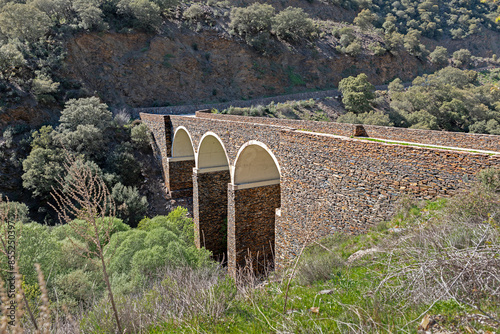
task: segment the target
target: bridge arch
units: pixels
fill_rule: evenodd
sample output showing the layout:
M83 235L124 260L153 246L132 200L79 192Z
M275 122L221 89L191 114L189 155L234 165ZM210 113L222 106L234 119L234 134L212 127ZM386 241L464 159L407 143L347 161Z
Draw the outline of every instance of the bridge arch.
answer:
M227 152L223 143L223 142L218 135L214 133L209 131L204 134L200 140L199 146L197 151L196 166L197 169L202 169L206 168L215 169L221 169L225 168L229 169L229 162Z
M194 160L195 156L194 151L194 147L191 135L185 127L181 126L175 130L173 142L172 147L172 158L190 158L190 160Z
M281 173L278 161L270 149L264 144L258 141L253 140L244 144L240 149L237 155L233 169L232 178L232 184L236 185L249 184L257 182L275 181L279 181Z
M228 155L223 142L219 136L212 132L207 132L201 137L196 156L196 167L193 171L193 214L195 225L195 238L197 247L204 247L212 252L215 258L227 259L227 247L228 185L231 180Z
M171 156L163 159L165 174L166 185L169 190L171 197L175 198L191 196L193 187L192 176L193 167L195 167L195 159L194 148L190 133L188 131L185 127L180 126L175 129L171 150Z
M275 227L277 214L281 205L280 168L278 161L270 149L261 142L251 140L243 145L239 150L233 169L232 183L229 185L228 202L228 266L229 272L235 275L238 268L247 264L247 257L250 256L254 270L261 272L274 265L275 235Z

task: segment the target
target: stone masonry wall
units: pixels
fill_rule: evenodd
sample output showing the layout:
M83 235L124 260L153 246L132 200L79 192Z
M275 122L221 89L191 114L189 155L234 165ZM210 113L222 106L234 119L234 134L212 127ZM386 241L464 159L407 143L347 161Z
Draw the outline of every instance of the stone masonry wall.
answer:
M212 251L215 257L223 255L227 258L227 227L228 205L227 185L230 183L230 176L229 171L216 171L218 172L200 173L193 173L193 213L195 225L195 242L198 247L204 246L208 250Z
M254 270L261 272L269 266L273 266L273 260L275 237L275 209L280 207L280 184L274 185L238 190L234 190L229 187L228 194L229 201L228 232L228 271L235 276L237 268L244 266L246 257L250 256Z
M168 121L162 117L142 118L155 133L155 138L161 138L161 129L170 121L170 134L179 126L184 126L192 137L195 153L203 135L209 131L216 134L222 141L227 153L230 166L234 166L237 154L242 145L251 140L263 142L276 157L281 172L281 216L276 220L275 233L276 263L279 267L295 256L310 233L314 239L335 232L352 233L361 233L371 226L391 216L397 199L405 195L422 199L433 199L440 196L448 196L469 187L477 172L484 168L495 166L500 168L500 154L494 155L372 142L346 136L342 137L294 130L292 128L305 129L304 125L292 126L295 121L258 118L275 124L258 124L249 122L256 118L207 114L200 117L168 116ZM201 174L193 178L195 213L200 218L229 205L229 235L242 235L237 230L240 223L243 227L250 223L246 215L258 214L259 210L251 195L241 196L244 190L237 190L226 198L222 196L212 198L208 190L214 187L200 187ZM500 136L488 136L456 134L468 139L472 149L493 149L484 146L479 138L487 138L490 143L499 142ZM354 126L346 124L297 121L308 126L326 127L326 131L313 130L330 133L327 127L343 127L347 133L355 130ZM228 258L236 263L238 249L245 248L245 242L234 238L233 245L229 244ZM383 127L366 127L369 136L373 136L374 131L393 131ZM260 229L248 230L247 237L253 240ZM227 175L216 187L226 187L230 181ZM447 132L429 132L437 135L448 136ZM410 141L403 131L400 140ZM409 133L420 130L403 129ZM247 210L245 214L235 210Z
M297 253L310 233L314 238L338 232L351 233L359 233L381 221L390 218L399 197L406 195L420 199L431 199L441 196L448 196L468 187L470 182L481 169L494 166L500 167L500 155L492 155L482 154L367 142L354 139L295 132L282 132L279 154L283 165L281 177L282 201L280 222L276 227L276 254L278 263L284 263Z
M193 175L193 169L195 166L195 160L187 160L183 161L168 161L168 174L166 180L166 184L171 193L172 198L192 196L193 180L192 173Z
M362 125L369 137L400 141L405 141L433 145L445 146L481 150L488 150L500 152L500 136L491 135L453 132L390 127L369 125ZM326 122L284 119L215 114L204 112L196 112L197 117L215 119L273 125L280 125L296 129L337 135L349 137L355 135L356 125L344 123Z
M271 151L278 150L280 143L280 131L290 131L285 127L245 123L230 121L224 121L182 116L169 116L172 124L172 132L179 126L184 126L191 136L195 152L197 152L200 141L202 136L209 131L215 133L222 141L227 152L229 164L233 165L237 155L238 151L242 145L251 140L259 141L267 145Z

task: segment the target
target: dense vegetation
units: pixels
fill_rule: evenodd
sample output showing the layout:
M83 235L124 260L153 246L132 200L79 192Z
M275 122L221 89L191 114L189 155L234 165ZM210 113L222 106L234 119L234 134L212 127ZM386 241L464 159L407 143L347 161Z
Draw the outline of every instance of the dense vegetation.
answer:
M486 30L497 30L498 5L493 2L425 0L331 0L321 5L347 8L354 19L350 22L338 22L332 18L316 18L305 9L258 3L239 7L229 1L186 2L178 0L0 0L0 115L23 103L61 116L52 123L33 130L25 126L7 126L0 139L1 167L18 171L24 192L18 202L5 202L0 192L0 235L5 235L8 223L15 224L18 239L19 263L18 291L24 290L28 308L58 332L115 332L118 315L126 332L320 332L412 332L425 314L449 329L461 331L498 329L500 303L499 226L499 172L491 170L481 173L482 184L457 198L424 203L404 202L398 215L361 236L335 235L307 248L297 259L297 266L274 273L265 281L244 270L236 281L227 277L223 269L213 262L208 251L194 247L193 226L186 209L178 208L166 215L147 218L148 202L138 191L145 182L143 161L152 155L150 134L145 126L117 108L112 109L78 82L62 77L66 39L79 32L143 32L166 35L173 25L197 32L211 30L244 43L263 56L276 56L284 49L311 54L311 59L327 44L336 57L374 57L408 52L434 72L416 77L410 85L395 77L385 90L377 91L364 74L344 78L338 85L342 99L293 101L246 108L232 107L221 112L230 114L347 122L500 135L500 73L497 69L477 72L469 68L499 64L496 56L480 59L464 48L451 53L444 46L426 47L447 39L459 40ZM73 180L69 168L85 169L103 182L110 195L102 204L102 217L93 221L73 219L59 226L53 194L70 195ZM304 86L302 78L290 70L289 80L293 85ZM349 257L361 249L372 249L362 259ZM28 311L22 319L26 328L34 329ZM469 314L477 312L490 320L479 322ZM110 305L111 289L117 305ZM8 182L0 172L0 181ZM5 270L1 279L8 280ZM96 227L97 238L90 227Z
M61 187L59 180L64 180L66 173L64 167L65 155L77 156L104 179L117 206L117 216L129 225L136 226L146 213L148 206L147 199L139 194L138 187L142 184L143 178L141 167L146 156L151 155L150 134L145 124L130 123L130 116L124 112L113 117L107 106L94 97L69 100L61 114L58 127L44 126L27 137L22 144L28 153L24 161L15 155L16 151L12 151L13 156L3 156L23 170L21 185L32 192L33 198L31 204L35 209L34 216L43 221L54 223L56 218L49 205L52 201L51 193ZM8 145L15 146L14 140L15 128L8 128L3 135L9 140Z
M233 331L260 333L278 329L291 332L318 331L339 332L415 331L424 318L430 319L433 327L461 332L465 330L496 330L500 316L499 273L498 255L500 244L500 170L489 169L479 174L480 182L470 191L449 199L420 202L403 199L399 210L392 220L379 224L366 234L355 236L337 234L308 246L289 268L274 273L263 281L243 269L236 281L226 277L222 269L211 262L208 251L194 248L192 220L186 217L186 210L179 208L167 216L144 219L136 229L132 229L117 219L113 220L110 240L105 247L120 319L125 332L180 332L200 330L215 333ZM39 303L40 298L50 300L50 322L53 330L59 332L114 332L116 325L110 311L111 305L103 293L104 286L98 263L91 253L94 244L70 227L80 222L55 227L23 222L28 219L18 212L17 219L12 215L2 215L3 225L8 219L19 221L20 269L23 275L23 287L31 308L38 315L48 303ZM32 265L38 262L48 277L42 284ZM23 318L24 328L33 328L27 313ZM10 204L2 203L4 209Z
M336 110L327 113L325 103L333 98L318 100L289 101L285 103L272 103L266 106L257 105L247 108L231 107L217 112L238 115L257 116L343 122L343 123L406 127L419 129L440 130L500 135L500 91L497 86L499 71L495 70L479 73L472 70L464 70L450 66L428 75L418 76L413 82L405 87L400 79L393 80L388 86L387 90L377 91L364 74L343 79L339 84L339 89L342 94L342 105L338 105Z

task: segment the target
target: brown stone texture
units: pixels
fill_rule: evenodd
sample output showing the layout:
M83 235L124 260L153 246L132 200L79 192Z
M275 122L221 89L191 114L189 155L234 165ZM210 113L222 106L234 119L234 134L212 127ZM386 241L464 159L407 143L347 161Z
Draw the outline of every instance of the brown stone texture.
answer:
M357 129L360 125L349 124L345 123L325 122L257 117L215 114L203 112L196 112L197 117L224 120L281 126L301 130L344 136L348 137L353 135L357 136L377 138L398 141L404 141L430 145L434 145L481 150L488 150L500 152L500 136L496 135L479 134L455 132L413 129L370 125L361 125L364 129L365 133L359 132L363 129Z
M283 263L296 255L307 238L315 239L322 236L338 232L349 233L359 233L381 221L390 218L394 211L394 207L399 197L405 195L419 199L433 199L440 196L449 196L462 189L466 189L476 173L483 168L494 166L500 167L500 155L491 156L486 154L481 154L369 142L346 138L302 132L282 132L279 154L282 158L281 181L282 190L281 223L276 226L276 255L278 263Z
M217 172L199 173L193 173L193 213L195 225L195 240L197 247L204 247L212 252L215 257L226 256L227 244L227 221L228 211L227 188L230 181L230 175L229 171L215 171Z
M354 132L356 125L322 122L284 120L198 113L197 117L175 116L151 116L140 114L156 135L164 141L157 146L166 145L161 132L173 133L179 126L184 126L192 137L195 153L203 135L210 131L221 139L227 154L230 167L234 169L238 152L244 144L253 141L261 142L276 157L281 177L281 214L275 219L275 266L281 266L297 255L306 240L310 241L332 233L361 233L375 224L392 216L397 199L406 195L420 199L432 199L442 196L448 196L468 188L479 170L490 167L500 167L500 154L490 154L375 142L350 137ZM249 246L247 238L254 240L258 229L251 226L258 220L264 222L269 220L278 204L272 202L274 197L260 189L258 195L254 189L230 191L228 197L221 189L231 182L227 171L223 181L219 177L216 182L207 175L195 175L193 182L194 190L195 216L200 221L196 231L206 229L212 240L219 240L221 236L216 233L226 212L224 208L229 206L228 217L229 231L228 258L234 271ZM363 125L369 136L388 137L397 134L397 140L408 141L412 138L429 145L443 145L500 151L500 136L456 133L370 126ZM202 220L209 216L209 221L215 221L215 226L208 227ZM261 237L252 253L263 246ZM271 205L264 215L262 209L263 205Z
M275 223L276 209L280 207L280 184L238 190L234 190L229 187L228 194L229 203L228 230L228 271L234 276L238 267L243 267L246 263L246 259L251 260L253 269L256 271L261 272L273 265L273 261L275 237Z
M166 181L167 186L171 194L172 198L184 197L188 196L192 196L193 180L192 173L193 175L193 169L195 166L195 160L187 160L183 161L168 161L168 169Z

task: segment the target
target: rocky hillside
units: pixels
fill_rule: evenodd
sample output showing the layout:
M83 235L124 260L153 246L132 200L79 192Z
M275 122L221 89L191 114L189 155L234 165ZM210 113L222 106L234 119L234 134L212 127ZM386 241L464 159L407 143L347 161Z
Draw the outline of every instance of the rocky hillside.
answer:
M158 35L106 33L102 34L81 34L68 41L68 53L64 75L82 83L89 91L98 93L105 102L115 105L148 106L253 98L268 95L277 95L292 91L301 91L336 86L343 77L365 72L373 84L381 84L398 77L408 81L430 66L405 52L395 55L388 53L378 56L365 54L355 57L336 53L333 45L326 43L312 48L304 47L290 50L283 44L278 54L265 56L235 38L226 38L213 31L197 33L187 29L175 29L167 36Z

